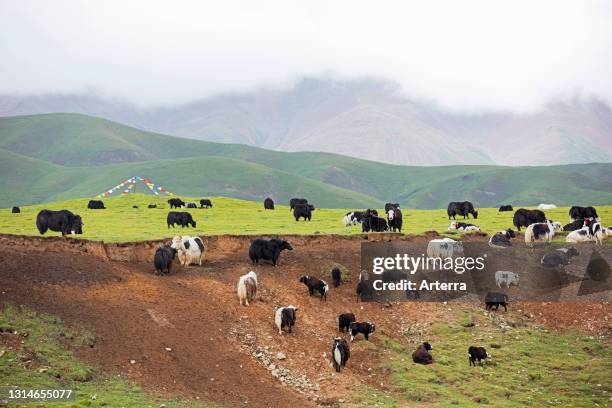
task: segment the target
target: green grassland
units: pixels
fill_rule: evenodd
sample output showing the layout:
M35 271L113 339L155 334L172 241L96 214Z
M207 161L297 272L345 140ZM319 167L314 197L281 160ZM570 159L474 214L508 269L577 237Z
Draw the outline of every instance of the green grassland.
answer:
M581 407L609 406L612 393L610 374L612 370L612 350L605 340L579 333L558 333L534 326L519 318L504 318L503 324L498 315L484 313L481 309L453 313L449 317L450 323L436 323L423 333L407 330L405 342L387 338L384 342L386 357L381 369L391 375L391 394L378 393L362 395L360 402L388 407L405 406L459 407L491 406L496 407L556 406ZM429 341L433 347L434 364L427 366L412 363L411 354L418 342ZM468 345L484 346L493 357L481 366L469 367L467 353ZM468 320L475 325L466 328Z
M76 237L111 242L124 242L167 238L176 234L205 235L237 234L242 235L277 234L361 234L361 226L344 227L342 219L346 212L353 209L340 209L318 208L314 211L312 221L308 222L301 220L297 223L286 205L277 205L274 211L264 210L261 202L222 197L212 197L213 209L182 209L190 212L197 224L196 228L167 228L166 219L169 208L166 197L135 193L130 195L104 199L107 210L87 210L88 199L78 199L21 207L21 214L12 214L10 208L0 210L0 233L27 235L40 235L35 225L36 214L42 209L67 209L82 216L84 223L84 234ZM404 227L402 232L406 234L419 234L433 230L458 238L460 233L447 230L449 223L445 209L431 210L404 209ZM490 233L512 227L512 212L499 213L496 208L481 208L479 212L479 219L469 221L480 226L483 232ZM568 222L568 207L546 211L548 218L564 223ZM612 206L597 206L598 212L605 225L612 224ZM145 208L150 204L156 204L161 208L153 209ZM198 198L181 197L187 201L197 202ZM560 235L555 239L562 240L564 236ZM60 235L52 232L47 234ZM378 208L382 215L383 210Z
M144 131L103 119L74 114L49 114L0 118L0 206L20 205L93 196L132 176L146 177L181 195L196 195L223 196L259 201L267 196L286 203L291 197L305 197L320 206L329 208L366 207L391 202L400 202L407 206L424 209L443 208L450 201L470 200L480 207L492 207L504 204L525 204L554 203L558 205L596 205L612 203L612 163L528 167L482 166L448 166L428 167L391 165L332 154L313 152L280 152L242 145L214 143L175 137Z
M22 386L26 383L28 388L49 389L72 389L75 393L75 399L63 402L13 403L9 406L38 407L42 406L65 407L126 407L141 408L165 406L169 408L188 407L213 407L196 401L167 400L148 395L139 387L118 376L103 373L77 359L68 348L90 347L95 344L96 336L84 328L69 328L57 317L37 313L27 309L6 305L0 312L0 326L7 336L17 337L20 343L19 347L4 347L0 344L0 387ZM0 396L0 406L4 406L1 399L5 396Z

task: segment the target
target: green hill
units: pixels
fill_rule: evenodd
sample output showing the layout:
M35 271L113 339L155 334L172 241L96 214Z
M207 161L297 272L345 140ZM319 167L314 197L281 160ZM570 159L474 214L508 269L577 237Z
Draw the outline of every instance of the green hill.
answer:
M143 131L106 120L77 114L48 114L0 118L0 206L33 203L94 195L130 176L139 175L151 178L177 194L196 196L203 195L220 195L257 200L270 196L282 203L295 196L307 197L318 206L340 208L377 206L386 201L400 201L405 207L426 208L444 208L449 201L469 199L480 207L492 207L503 203L530 205L546 202L559 205L612 203L612 164L588 164L542 167L460 166L427 167L390 165L333 154L304 152L292 153L272 151L243 145L221 144L174 137Z

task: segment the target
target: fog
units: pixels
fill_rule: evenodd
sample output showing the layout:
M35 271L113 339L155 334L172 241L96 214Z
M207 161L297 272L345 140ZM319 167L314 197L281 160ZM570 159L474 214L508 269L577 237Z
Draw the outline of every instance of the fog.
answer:
M246 91L261 87L286 87L305 76L327 76L340 79L369 77L389 79L398 83L404 95L430 99L451 110L476 112L496 110L531 111L557 98L596 97L612 105L612 76L608 74L612 61L612 3L604 1L418 1L413 2L359 1L164 1L26 1L0 2L0 94L23 94L95 92L108 97L120 98L143 106L176 104L221 93Z

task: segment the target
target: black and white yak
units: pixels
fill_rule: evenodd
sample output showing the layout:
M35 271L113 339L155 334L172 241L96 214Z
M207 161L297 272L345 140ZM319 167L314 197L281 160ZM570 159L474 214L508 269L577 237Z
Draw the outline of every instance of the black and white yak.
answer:
M182 227L182 228L190 226L194 228L196 227L196 223L189 212L185 212L169 211L167 217L167 225L169 229L171 225L174 228L176 224Z
M270 198L269 197L264 200L264 209L267 210L274 210L274 201Z
M156 274L170 274L172 263L176 256L177 250L173 248L169 245L164 245L157 248L157 249L154 255L154 263Z
M350 211L344 216L343 220L345 227L350 227L351 225L355 225L360 224L363 222L365 215L366 211Z
M475 367L477 361L481 365L483 364L484 360L491 357L487 352L485 348L483 347L469 346L468 351L469 365Z
M171 247L178 251L179 260L182 265L188 266L194 264L202 265L202 258L204 257L205 251L204 243L200 237L182 236L174 236Z
M67 210L61 210L57 211L44 209L37 214L36 225L41 235L45 234L49 230L59 232L61 232L62 236L73 234L82 234L82 228L84 224L80 216L73 213Z
M566 242L570 243L593 242L602 245L605 238L609 235L607 230L598 222L585 226L579 230L573 231L566 236Z
M250 272L246 274L241 276L237 285L237 295L239 299L241 305L249 306L249 302L251 302L256 298L257 292L257 284L258 286L257 276L254 271L250 271Z
M292 250L292 247L288 241L276 239L267 240L261 239L255 239L251 244L249 250L249 257L253 264L258 264L260 260L264 260L271 261L275 267L276 266L281 252L284 250Z
M200 207L203 208L212 208L213 206L213 205L210 199L201 199L200 202Z
M345 368L347 362L350 357L350 350L348 342L344 339L340 337L335 337L332 348L332 361L336 372L340 372L341 368Z
M358 334L362 333L367 341L369 339L369 335L375 332L375 325L369 322L353 322L349 324L349 333L351 337L351 341L354 341L354 339Z
M419 345L417 349L413 352L412 357L414 363L426 365L433 363L433 358L430 352L434 348L427 342L422 343L424 344Z
M584 227L587 227L597 221L593 218L583 218L585 219L580 218L573 221L565 225L563 228L564 231L575 231L580 229Z
M569 211L570 222L576 221L576 220L592 218L596 221L599 221L597 212L595 208L591 206L587 207L576 206L572 206Z
M454 217L458 215L464 218L469 218L469 214L472 214L473 218L476 219L478 218L478 211L475 210L473 204L468 201L462 202L449 202L447 209L448 218L450 221L450 218L457 219Z
M389 229L393 232L401 232L403 221L403 216L399 206L390 208L387 212L388 224Z
M548 220L544 223L534 223L529 225L526 230L524 235L525 243L529 246L533 246L534 242L542 241L547 243L551 243L554 237L555 233L561 231L562 228L559 222L555 222L551 220Z
M297 317L296 313L299 309L291 304L290 306L282 307L275 309L275 324L278 329L280 335L282 335L282 329L286 327L289 333L293 332L292 331L292 327L296 324Z
M481 231L479 227L473 224L469 223L465 223L457 221L452 221L448 228L450 230L457 230L461 232L474 232Z
M516 237L515 233L512 229L508 229L505 231L500 231L494 234L490 239L488 243L489 247L502 248L506 248L511 246L511 239Z
M530 210L522 208L515 212L513 219L513 223L517 228L519 232L522 227L527 227L534 223L546 223L546 216L544 212L540 210Z
M102 200L90 200L88 203L88 209L106 209Z
M320 296L320 300L327 300L327 295L329 288L329 284L325 281L312 276L304 275L298 281L304 284L308 287L309 294L311 297L314 293L316 290Z

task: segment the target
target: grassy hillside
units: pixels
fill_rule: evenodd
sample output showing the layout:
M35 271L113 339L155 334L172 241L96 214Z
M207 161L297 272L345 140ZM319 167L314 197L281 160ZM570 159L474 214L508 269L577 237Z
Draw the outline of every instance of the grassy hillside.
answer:
M274 211L264 211L262 203L222 197L211 197L214 205L212 209L189 209L198 226L194 229L167 229L166 218L168 210L167 197L157 197L141 194L134 194L104 200L107 210L86 210L88 199L76 199L23 207L21 214L12 214L10 209L0 209L0 233L7 233L25 235L40 235L35 225L36 214L43 208L56 210L68 209L82 216L85 226L83 235L77 237L104 241L123 242L167 238L179 233L206 235L235 234L255 235L262 234L352 234L361 233L361 226L343 227L342 218L348 209L316 208L311 222L295 221L287 206L278 205ZM429 210L405 210L403 234L421 234L427 231L435 230L453 237L460 237L460 233L447 230L449 223L445 209ZM470 221L481 227L482 232L490 233L512 227L512 212L499 213L495 208L479 208L479 219ZM547 217L564 223L568 221L568 208L560 208L546 211ZM598 206L597 210L605 225L612 224L612 206ZM149 203L156 203L159 208L155 209L146 208ZM196 201L196 198L182 197L188 201ZM563 233L555 240L564 240ZM47 233L54 236L60 233ZM140 208L133 208L134 204Z
M315 204L326 207L369 207L388 201L400 201L405 207L428 208L444 208L449 201L469 199L477 206L493 207L501 204L530 205L547 202L563 205L612 203L612 163L542 167L454 166L434 167L396 166L325 153L290 153L271 151L247 146L213 143L173 137L139 130L102 119L74 114L50 114L7 118L0 118L0 207L79 197L90 197L131 176L138 175L150 178L177 194L192 195L221 195L249 199L262 199L268 195L283 203L293 196L306 196Z

